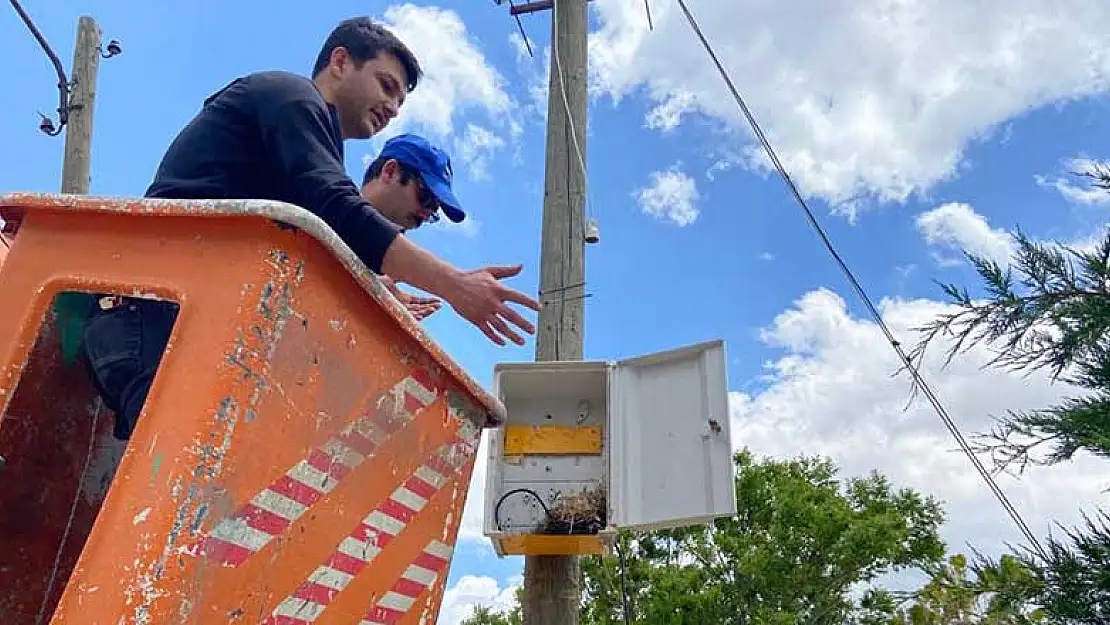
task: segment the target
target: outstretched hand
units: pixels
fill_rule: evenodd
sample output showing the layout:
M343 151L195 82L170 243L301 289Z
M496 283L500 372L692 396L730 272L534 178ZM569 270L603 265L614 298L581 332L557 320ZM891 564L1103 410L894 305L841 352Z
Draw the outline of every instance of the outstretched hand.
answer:
M524 345L524 339L510 324L529 334L535 333L535 326L514 309L509 307L508 302L514 302L538 312L541 306L536 300L501 283L501 279L516 276L522 269L521 265L508 266L490 266L464 273L456 280L445 297L459 315L474 324L493 342L503 346L506 338L518 345Z

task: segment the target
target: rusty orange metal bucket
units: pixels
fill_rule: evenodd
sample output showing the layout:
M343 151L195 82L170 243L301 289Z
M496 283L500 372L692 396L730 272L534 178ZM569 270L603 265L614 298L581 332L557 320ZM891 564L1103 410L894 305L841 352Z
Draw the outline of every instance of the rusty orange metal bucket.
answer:
M177 201L15 194L0 197L0 214L17 234L0 271L0 457L0 621L7 624L334 623L435 623L481 432L504 422L504 408L441 350L342 242L314 215L286 204L252 201ZM72 320L59 313L58 295L108 293L175 301L180 305L173 332L134 434L126 445L110 436L112 416L101 404L73 347Z

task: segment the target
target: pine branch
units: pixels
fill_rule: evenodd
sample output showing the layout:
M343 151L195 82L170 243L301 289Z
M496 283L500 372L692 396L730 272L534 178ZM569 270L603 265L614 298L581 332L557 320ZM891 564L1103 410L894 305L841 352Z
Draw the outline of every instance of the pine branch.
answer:
M1066 536L1066 541L1049 538L1046 557L1028 551L1021 558L1024 564L1032 567L1042 590L1039 603L1060 622L1104 625L1110 622L1110 516L1099 510L1099 523L1084 513L1085 532L1061 527Z
M1076 251L1066 247L1055 249L1033 241L1019 231L1014 236L1018 249L1012 266L1004 268L996 261L969 253L964 254L981 279L987 298L975 300L966 289L952 284L939 284L956 310L915 329L924 335L908 356L920 366L930 344L940 337L951 340L943 365L948 366L954 358L978 345L994 347L996 352L987 365L1019 370L1049 368L1055 380L1071 365L1089 363L1096 352L1105 352L1107 332L1110 326L1110 236L1093 252ZM1015 285L1014 271L1020 275ZM1075 259L1069 260L1064 251Z
M1110 458L1110 395L1098 394L1090 397L1065 399L1061 404L1047 409L1031 411L1009 411L1007 418L999 419L989 433L974 436L973 451L990 455L996 473L1015 468L1018 476L1031 466L1050 466L1071 460L1081 450L1099 457ZM1035 457L1032 452L1041 450L1047 446L1052 447L1040 457Z
M1110 167L1103 163L1094 163L1089 171L1075 172L1071 172L1075 175L1090 178L1093 186L1110 191Z
M988 434L976 436L975 451L990 453L996 472L1016 467L1019 474L1032 465L1051 465L1070 460L1079 450L1110 458L1110 235L1110 231L1093 249L1081 250L1035 242L1020 231L1015 234L1016 253L1006 268L994 260L969 253L965 254L980 279L984 295L974 299L967 289L951 284L940 285L954 309L917 328L922 337L908 357L920 367L930 346L940 337L948 341L942 366L977 346L991 350L985 365L1016 371L1046 370L1054 381L1062 381L1092 391L1088 397L1065 400L1056 406L1027 412L1010 412ZM1110 188L1110 170L1106 170L1105 184ZM1034 457L1033 452L1048 450L1041 458Z

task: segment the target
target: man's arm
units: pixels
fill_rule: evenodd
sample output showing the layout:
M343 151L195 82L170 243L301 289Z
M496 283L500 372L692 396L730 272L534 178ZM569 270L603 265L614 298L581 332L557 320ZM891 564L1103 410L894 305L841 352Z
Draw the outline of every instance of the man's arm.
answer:
M525 340L509 327L509 322L530 334L535 332L534 325L506 304L510 300L538 312L540 306L537 301L504 285L498 280L518 275L522 266L492 266L468 272L460 271L412 243L405 236L397 236L387 251L383 261L383 272L400 281L440 296L449 302L458 314L475 325L491 340L500 345L505 345L504 336L520 346Z
M275 99L260 105L259 121L263 138L289 188L294 203L319 215L373 272L387 275L448 300L461 316L475 325L495 343L505 345L503 336L523 345L523 338L508 327L509 322L529 333L534 333L534 326L506 304L506 299L539 311L539 302L500 283L499 279L516 275L521 267L491 267L468 272L461 271L422 249L400 234L400 229L367 203L342 167L339 139L331 133L331 122L326 110L308 98L302 96Z

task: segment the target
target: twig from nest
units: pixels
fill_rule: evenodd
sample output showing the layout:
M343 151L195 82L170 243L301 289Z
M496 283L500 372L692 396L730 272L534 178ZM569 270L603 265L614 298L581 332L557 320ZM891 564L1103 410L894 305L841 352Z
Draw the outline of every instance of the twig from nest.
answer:
M543 526L543 533L552 534L596 534L606 526L606 499L603 490L599 488L588 491L583 491L572 493L561 498L551 509L547 523Z

